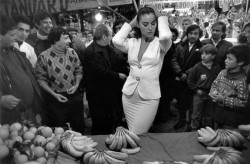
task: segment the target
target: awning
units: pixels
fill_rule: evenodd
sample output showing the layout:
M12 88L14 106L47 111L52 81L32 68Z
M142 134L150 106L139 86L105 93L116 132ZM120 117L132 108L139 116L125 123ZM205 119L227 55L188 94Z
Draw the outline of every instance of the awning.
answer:
M0 12L6 15L11 16L15 15L30 16L34 15L38 10L45 10L49 12L50 13L56 13L66 11L70 11L83 9L96 8L100 6L102 6L96 1L98 0L0 0ZM101 0L103 3L108 4L107 0Z

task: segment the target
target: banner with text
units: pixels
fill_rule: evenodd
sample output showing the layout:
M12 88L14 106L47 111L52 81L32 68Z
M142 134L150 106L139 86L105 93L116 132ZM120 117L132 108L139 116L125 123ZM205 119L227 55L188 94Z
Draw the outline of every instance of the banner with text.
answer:
M45 10L49 12L50 13L55 13L65 11L79 10L82 9L95 8L101 6L98 2L97 0L0 0L0 12L6 15L11 16L15 15L30 16L34 15L38 10ZM107 0L100 0L105 4L107 4Z

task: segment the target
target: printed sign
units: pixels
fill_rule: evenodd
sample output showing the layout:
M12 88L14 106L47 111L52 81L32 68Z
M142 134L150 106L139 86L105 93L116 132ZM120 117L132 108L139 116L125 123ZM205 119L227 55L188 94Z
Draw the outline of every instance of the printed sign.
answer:
M108 0L108 6L115 6L128 4L132 4L132 0Z
M0 7L0 11L4 14L10 16L10 17L14 15L31 16L35 14L38 10L45 10L49 12L50 13L55 13L63 11L68 11L84 9L93 8L99 7L100 5L97 0L0 0L1 2ZM100 0L105 4L107 4L107 0Z

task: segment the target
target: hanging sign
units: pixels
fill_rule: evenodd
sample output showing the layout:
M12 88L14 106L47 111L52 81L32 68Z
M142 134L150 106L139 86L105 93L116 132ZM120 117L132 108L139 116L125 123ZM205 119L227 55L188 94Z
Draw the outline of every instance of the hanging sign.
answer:
M108 0L108 6L115 6L128 4L132 4L132 0Z
M99 7L101 5L96 1L98 0L0 0L0 12L11 17L15 15L30 16L34 15L38 10L45 10L49 12L50 13L56 13L64 11L68 11L84 9L93 8ZM100 0L104 3L107 4L107 0Z

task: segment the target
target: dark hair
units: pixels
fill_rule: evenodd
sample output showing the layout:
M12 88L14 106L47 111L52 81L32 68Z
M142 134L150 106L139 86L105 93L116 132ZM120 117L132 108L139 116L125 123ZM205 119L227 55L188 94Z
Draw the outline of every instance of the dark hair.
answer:
M187 35L192 31L197 30L195 29L199 29L199 36L200 38L203 34L203 32L200 28L199 25L194 24L189 26L188 26L186 31L186 35Z
M173 34L174 32L177 38L179 34L179 33L177 29L174 27L170 27L170 30Z
M156 30L154 36L158 36L157 37L159 36L158 25L158 21L154 11L151 7L147 6L143 6L145 7L140 8L137 15L137 22L139 23L140 20L142 15L149 14L151 13L154 14L157 22ZM137 39L141 37L141 32L139 28L137 27L134 28L135 33L134 34L135 38L137 38Z
M244 26L242 30L243 31L248 27L250 27L250 22L247 22Z
M22 16L15 16L14 15L13 20L16 21L17 25L19 23L23 23L29 25L31 29L31 23L26 17Z
M112 27L113 33L117 33L116 29L116 25L117 26L121 24L124 24L126 21L123 19L120 19L116 20L113 24L113 29Z
M225 39L226 37L226 24L224 22L218 21L219 22L215 22L212 26L211 29L214 28L214 27L220 25L218 26L222 26L222 32L224 33L221 37L221 39Z
M63 35L69 35L67 30L61 27L56 27L58 28L52 28L50 33L48 37L48 39L51 43L52 45L56 43L56 42L60 40L62 34Z
M241 44L246 44L248 41L246 37L246 36L241 33L242 34L239 34L237 38L237 42Z
M74 28L70 27L68 27L67 30L69 32L73 31L78 32L78 30Z
M100 40L102 39L103 35L108 36L110 35L110 31L108 27L106 26L108 25L102 24L101 24L97 26L95 30L94 36L93 36L95 41Z
M249 60L250 52L249 54L250 50L249 47L246 45L239 45L231 47L230 47L227 52L228 55L229 53L235 56L237 60L237 63L242 62L244 62L243 66L247 65L248 63L249 65Z
M52 17L47 11L43 10L39 10L35 15L33 19L33 22L35 26L38 25L40 25L40 21L45 20L43 19L50 18L52 21L53 18Z
M217 53L217 49L214 45L210 44L207 44L203 46L200 50L201 53L209 53L213 55L216 55Z
M209 26L209 22L204 22L203 24L205 28Z
M0 14L0 34L3 35L4 35L8 32L12 30L17 28L17 24L14 20L7 16Z

